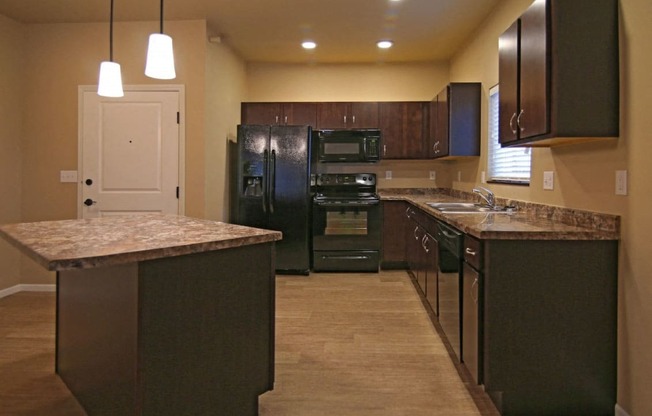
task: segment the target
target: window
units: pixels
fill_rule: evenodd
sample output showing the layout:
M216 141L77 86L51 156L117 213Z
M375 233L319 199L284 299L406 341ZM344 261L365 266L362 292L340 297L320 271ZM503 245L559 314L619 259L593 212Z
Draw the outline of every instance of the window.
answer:
M517 147L511 148L501 148L498 138L499 134L499 86L497 85L490 89L489 94L489 125L488 134L489 138L488 151L488 176L487 180L490 182L499 182L519 184L529 184L530 180L531 160L531 152L530 148Z

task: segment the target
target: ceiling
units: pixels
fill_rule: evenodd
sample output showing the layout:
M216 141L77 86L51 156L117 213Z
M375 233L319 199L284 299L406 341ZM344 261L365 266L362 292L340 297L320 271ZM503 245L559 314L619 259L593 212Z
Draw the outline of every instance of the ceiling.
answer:
M246 61L288 63L361 63L384 62L415 62L447 60L482 21L500 0L218 0L166 0L164 11L165 20L206 19L211 34L218 37ZM0 0L0 14L22 23L61 23L108 22L110 0ZM160 0L114 0L115 21L150 21L159 19ZM374 44L381 39L394 40L394 47L388 50L378 50ZM308 38L319 44L313 51L305 51L300 46L300 42Z

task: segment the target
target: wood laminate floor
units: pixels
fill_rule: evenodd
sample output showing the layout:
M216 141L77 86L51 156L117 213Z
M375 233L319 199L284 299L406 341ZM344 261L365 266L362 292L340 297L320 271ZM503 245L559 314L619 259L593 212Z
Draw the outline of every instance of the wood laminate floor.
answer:
M498 414L479 389L466 382L463 371L454 365L414 286L404 271L363 274L348 274L313 273L309 276L277 276L276 375L275 390L260 397L260 416L365 415L494 416ZM0 415L84 415L83 410L54 372L55 297L53 293L22 292L0 299Z

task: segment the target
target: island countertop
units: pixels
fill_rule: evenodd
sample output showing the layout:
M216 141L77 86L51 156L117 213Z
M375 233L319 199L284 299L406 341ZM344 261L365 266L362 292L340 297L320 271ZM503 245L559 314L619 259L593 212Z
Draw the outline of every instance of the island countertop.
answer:
M161 214L145 214L141 215L107 217L91 219L68 220L10 224L0 226L0 235L45 268L54 271L82 268L100 267L231 248L280 240L283 236L280 232L182 216Z

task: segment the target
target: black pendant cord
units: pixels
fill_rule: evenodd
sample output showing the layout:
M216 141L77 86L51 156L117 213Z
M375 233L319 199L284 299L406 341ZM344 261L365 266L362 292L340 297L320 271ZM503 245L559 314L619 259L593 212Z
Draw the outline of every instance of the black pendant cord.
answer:
M113 23L114 17L113 13L114 7L114 0L111 0L110 5L110 61L113 62Z
M163 14L164 4L164 0L161 0L160 3L160 33L162 34L164 33L163 28L163 19L164 21Z

